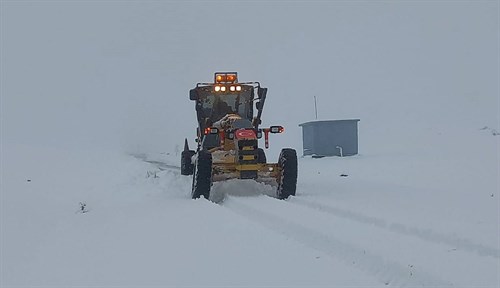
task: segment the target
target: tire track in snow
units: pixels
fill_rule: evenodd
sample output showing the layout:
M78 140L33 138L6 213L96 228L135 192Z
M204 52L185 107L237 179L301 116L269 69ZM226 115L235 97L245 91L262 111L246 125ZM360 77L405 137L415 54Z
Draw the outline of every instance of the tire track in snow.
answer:
M254 208L245 203L244 200L238 200L237 197L227 197L222 206L228 208L236 214L240 215L273 231L291 238L307 246L324 253L349 265L353 265L360 270L366 273L373 275L385 285L402 287L427 286L437 287L452 286L452 284L433 275L423 272L408 274L408 268L395 262L390 261L378 255L370 253L365 249L356 246L339 240L332 236L286 219L277 215ZM264 196L263 199L276 200Z
M158 167L158 169L163 171L166 170L173 170L180 173L180 171L181 167L164 163L159 161L147 161L145 160L143 161L154 165Z
M169 164L161 161L154 160L150 160L148 159L146 154L129 154L135 158L145 162L151 164L155 165L158 169L163 171L166 170L173 170L178 171L182 168L180 166L174 165Z
M487 256L499 259L500 257L500 250L476 243L468 239L460 238L455 236L437 232L429 229L425 229L408 226L400 223L392 222L388 222L382 219L343 209L328 205L318 203L299 198L293 198L289 202L299 206L313 209L317 211L321 211L340 218L346 219L360 223L370 225L396 233L420 239L429 242L437 244L445 244L458 249L476 254L480 256Z
M322 204L300 198L294 197L289 202L300 206L313 209L317 211L321 211L337 217L373 226L403 235L414 237L429 242L437 244L445 244L449 246L481 256L487 256L500 259L500 250L495 248L480 244L475 243L468 239L437 232L430 229L425 229L408 226L397 222L388 222L379 218L365 215L361 213L339 208L329 205ZM180 167L162 162L146 160L141 157L136 157L148 163L155 165L161 170L171 170L178 171Z

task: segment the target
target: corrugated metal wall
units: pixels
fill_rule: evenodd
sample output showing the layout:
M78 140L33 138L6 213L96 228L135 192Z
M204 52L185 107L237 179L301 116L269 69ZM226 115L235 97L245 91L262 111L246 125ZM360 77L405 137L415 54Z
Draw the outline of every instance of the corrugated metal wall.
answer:
M338 120L316 121L307 122L299 125L303 130L303 155L338 156L350 156L358 154L358 125L359 119L350 119L346 120Z

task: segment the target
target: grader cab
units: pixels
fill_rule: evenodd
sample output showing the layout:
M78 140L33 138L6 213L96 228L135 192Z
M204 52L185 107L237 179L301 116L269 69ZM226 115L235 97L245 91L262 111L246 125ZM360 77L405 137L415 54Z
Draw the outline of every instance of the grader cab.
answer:
M212 183L232 179L252 179L259 182L263 182L277 187L276 198L285 199L295 194L297 179L297 155L295 150L288 148L282 149L277 163L268 163L263 149L258 146L258 140L264 137L265 148L269 147L269 134L285 132L283 126L260 127L262 113L267 93L267 88L262 88L259 82L238 82L238 76L236 72L219 72L215 74L213 83L197 83L196 87L190 90L190 100L195 101L198 125L196 142L197 150L190 150L186 138L183 152L181 156L181 175L193 175L192 195L193 199L203 196L209 200Z

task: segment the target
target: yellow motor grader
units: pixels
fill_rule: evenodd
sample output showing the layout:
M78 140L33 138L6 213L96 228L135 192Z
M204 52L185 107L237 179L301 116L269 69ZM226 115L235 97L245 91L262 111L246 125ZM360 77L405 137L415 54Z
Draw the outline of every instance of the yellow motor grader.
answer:
M269 134L285 132L282 126L259 127L268 89L260 86L260 82L238 82L238 76L236 72L216 72L213 83L197 83L196 87L190 90L190 100L195 101L198 124L196 141L197 145L196 151L190 150L186 138L183 152L181 156L181 175L193 175L192 190L191 195L193 199L204 197L209 200L211 187L214 182L232 179L249 179L277 186L276 197L280 199L285 199L292 195L295 195L298 171L297 166L297 155L295 150L288 148L282 149L277 163L267 163L264 150L258 147L258 140L264 137L265 143L265 148L269 148Z

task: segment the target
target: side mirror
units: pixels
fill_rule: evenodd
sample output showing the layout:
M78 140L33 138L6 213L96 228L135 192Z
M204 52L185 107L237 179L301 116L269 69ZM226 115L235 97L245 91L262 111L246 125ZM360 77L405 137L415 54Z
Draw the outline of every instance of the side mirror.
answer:
M197 89L191 89L190 92L190 100L194 101L199 99L199 97Z
M215 127L207 127L206 129L205 127L204 133L205 135L212 134L217 134L219 133L219 129Z
M270 132L273 133L280 133L284 132L284 127L280 126L271 126L269 129Z

